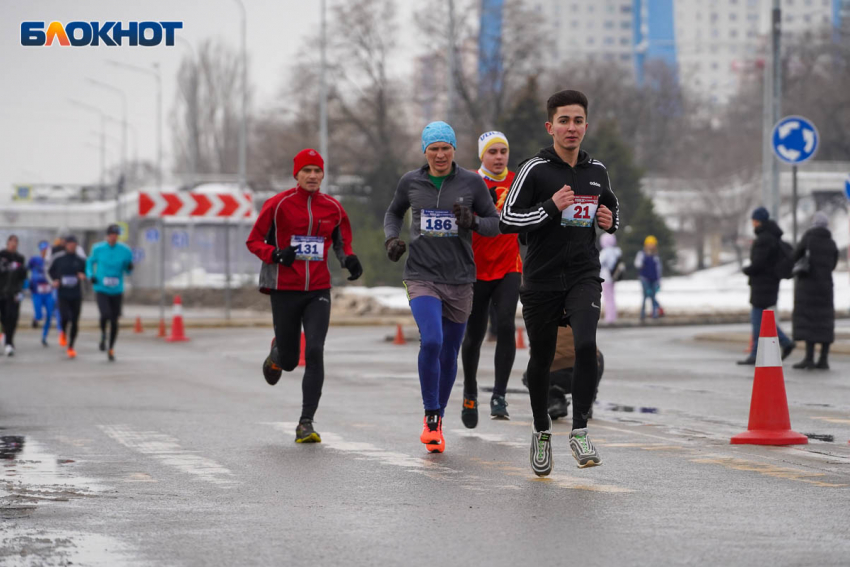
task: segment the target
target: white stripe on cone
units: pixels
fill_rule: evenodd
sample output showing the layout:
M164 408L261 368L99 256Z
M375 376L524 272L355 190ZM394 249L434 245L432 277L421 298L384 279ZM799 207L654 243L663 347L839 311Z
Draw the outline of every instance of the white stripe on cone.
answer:
M781 352L778 337L760 337L758 343L756 363L756 367L782 367Z

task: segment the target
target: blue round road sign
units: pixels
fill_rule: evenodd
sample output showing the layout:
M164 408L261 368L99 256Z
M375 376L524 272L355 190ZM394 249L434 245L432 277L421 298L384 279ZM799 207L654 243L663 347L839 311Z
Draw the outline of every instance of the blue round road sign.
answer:
M771 138L773 151L778 159L791 165L797 165L805 162L813 157L817 149L819 141L819 134L813 123L807 119L799 116L788 116L779 121L774 127Z

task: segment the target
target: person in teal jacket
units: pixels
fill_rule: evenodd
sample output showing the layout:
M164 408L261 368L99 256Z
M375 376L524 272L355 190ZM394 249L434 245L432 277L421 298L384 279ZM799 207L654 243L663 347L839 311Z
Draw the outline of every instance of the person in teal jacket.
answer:
M86 263L86 276L92 282L100 315L101 341L99 346L101 351L107 350L106 337L107 321L110 325L110 331L108 349L108 359L114 362L114 347L118 332L118 320L121 314L124 288L124 275L133 272L133 255L131 249L124 244L118 242L120 228L113 224L108 227L106 233L106 240L95 245Z

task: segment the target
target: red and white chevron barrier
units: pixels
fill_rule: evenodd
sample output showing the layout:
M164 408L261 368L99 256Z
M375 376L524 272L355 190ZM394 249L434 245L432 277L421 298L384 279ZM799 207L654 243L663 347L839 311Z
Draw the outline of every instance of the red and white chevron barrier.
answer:
M253 198L250 193L220 193L214 194L208 193L174 192L169 193L139 192L139 208L138 212L140 217L163 217L167 216L184 217L233 217L238 218L251 217L254 213Z

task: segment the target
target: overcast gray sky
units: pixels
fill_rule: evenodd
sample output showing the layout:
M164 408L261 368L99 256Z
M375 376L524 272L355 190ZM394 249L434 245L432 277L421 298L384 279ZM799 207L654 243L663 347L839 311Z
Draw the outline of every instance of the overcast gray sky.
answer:
M69 98L88 102L120 118L121 98L88 84L85 77L94 77L123 89L127 93L129 122L138 130L139 159L155 159L155 81L146 76L107 65L108 58L149 68L156 61L162 66L164 97L164 138L166 170L170 167L168 117L175 95L177 69L188 48L178 43L172 47L58 47L24 47L20 45L20 25L22 21L145 21L183 21L183 29L176 32L194 45L211 36L220 36L238 47L240 35L240 9L234 0L0 0L0 151L0 199L7 200L14 184L32 182L92 183L99 178L98 137L90 132L100 128L97 115L67 103ZM247 10L248 42L251 80L256 90L255 103L267 103L274 97L286 79L289 60L299 51L305 37L318 30L319 21L319 0L244 0ZM401 29L411 29L413 2L398 1ZM401 53L410 53L415 49L408 34L400 33ZM107 154L107 162L115 163L119 157L118 143ZM118 125L111 126L107 132L116 138L121 134ZM127 149L132 159L132 134ZM341 0L328 0L331 5Z

